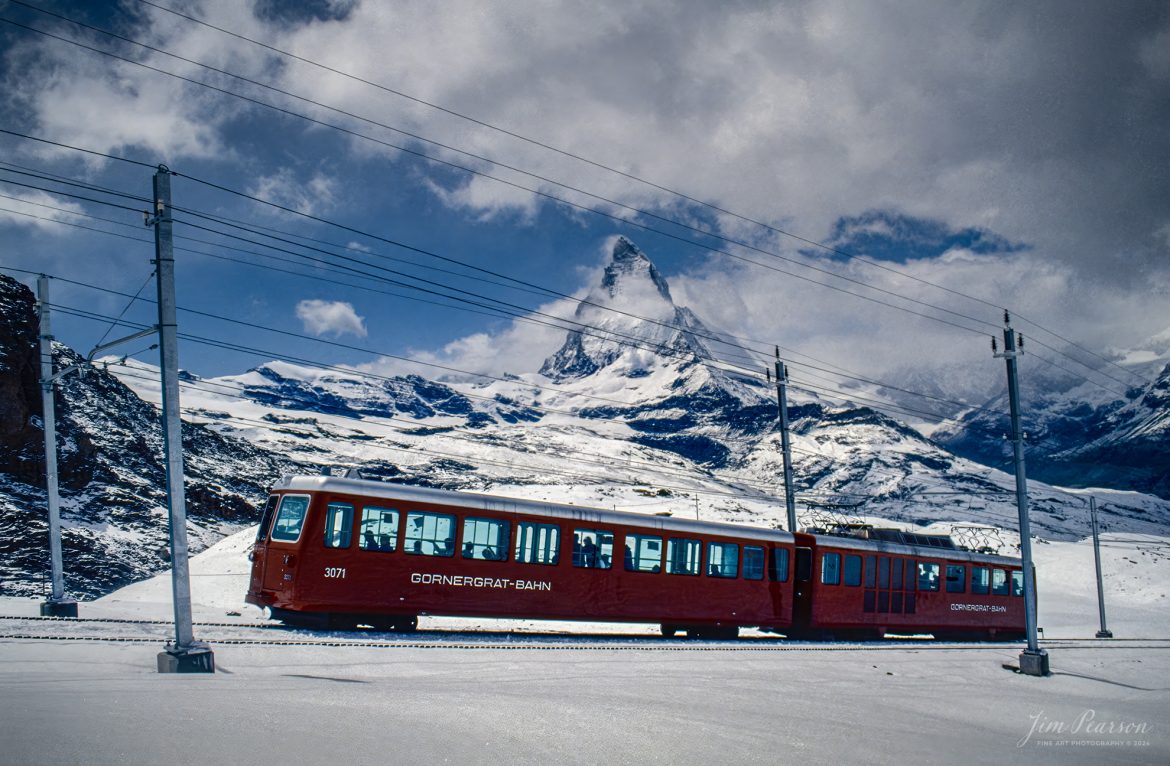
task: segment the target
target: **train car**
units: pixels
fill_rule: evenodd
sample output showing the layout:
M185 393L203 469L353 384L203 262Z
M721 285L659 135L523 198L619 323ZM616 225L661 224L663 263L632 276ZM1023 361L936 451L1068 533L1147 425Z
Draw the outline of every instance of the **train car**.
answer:
M907 535L908 541L896 540L900 533L882 529L893 534L882 540L816 535L798 535L798 553L802 566L798 574L797 624L823 636L843 638L875 638L890 634L933 634L936 638L1001 640L1017 639L1024 636L1023 570L1019 559L955 550L947 537L935 537L927 544L926 536Z
M734 637L741 626L758 626L781 633L792 627L794 583L791 572L796 536L782 531L413 487L343 477L285 477L270 492L253 550L248 602L271 610L273 617L286 622L338 628L367 624L380 629L414 630L419 615L642 622L659 623L665 636L680 632L703 637Z

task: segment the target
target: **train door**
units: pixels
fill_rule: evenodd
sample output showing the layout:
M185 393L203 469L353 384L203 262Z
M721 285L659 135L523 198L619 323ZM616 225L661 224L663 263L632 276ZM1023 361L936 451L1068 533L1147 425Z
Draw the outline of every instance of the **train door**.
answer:
M295 495L287 494L282 496L269 534L262 581L264 590L279 593L290 590L295 579L295 573L299 558L300 546L296 545L302 537L311 499L309 495Z
M793 626L798 634L807 631L811 623L813 596L813 551L812 547L798 546L795 551L793 610Z
M252 563L249 593L258 595L263 586L265 569L267 564L268 534L277 505L280 499L279 495L271 495L267 500L262 513L256 538L250 558Z

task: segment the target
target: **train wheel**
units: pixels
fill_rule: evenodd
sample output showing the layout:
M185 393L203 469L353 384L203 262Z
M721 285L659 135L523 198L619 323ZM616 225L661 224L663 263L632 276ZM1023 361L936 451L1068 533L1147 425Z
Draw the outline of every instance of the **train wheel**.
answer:
M365 622L369 624L376 630L386 632L414 632L417 628L417 616L385 615L378 615L376 616L370 616Z
M356 630L359 619L356 615L341 613L330 613L326 619L326 628L330 630L345 631L349 631Z
M704 626L702 627L688 628L686 632L688 637L694 639L719 640L732 640L738 638L738 626Z

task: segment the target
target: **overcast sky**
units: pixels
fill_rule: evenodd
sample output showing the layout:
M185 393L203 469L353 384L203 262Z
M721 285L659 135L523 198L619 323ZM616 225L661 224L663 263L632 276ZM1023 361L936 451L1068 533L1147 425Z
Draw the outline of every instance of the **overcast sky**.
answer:
M937 378L963 390L973 379L1003 374L986 347L1004 305L1018 313L1020 330L1057 348L1064 344L1023 318L1105 355L1133 351L1170 326L1170 9L1166 2L626 2L183 2L192 16L366 81L345 77L132 0L108 3L37 0L34 6L318 102L310 104L8 2L2 9L3 129L173 168L175 205L348 246L345 256L400 270L382 255L462 272L462 265L393 246L386 239L566 294L583 294L600 277L606 242L619 232L637 242L670 280L675 299L717 328L874 376ZM241 371L276 353L324 363L400 365L361 348L492 373L533 371L559 344L562 332L417 300L450 301L362 277L317 270L317 277L354 281L356 288L203 256L259 260L200 240L291 258L180 223L176 230L181 306L348 346L321 344L195 315L180 315L181 331L274 353L235 353L191 341L180 351L182 364L206 376ZM140 213L6 183L0 189L1 208L120 233L141 243L0 210L1 263L132 294L148 279L153 250ZM151 170L1 134L0 160L139 196L149 194ZM533 292L506 288L481 271L465 277L409 269L444 286L568 316L573 306ZM53 302L102 315L119 315L127 299L57 281ZM286 113L61 42L6 22L17 22L279 107ZM60 338L84 353L105 334L110 323L62 314L55 320ZM194 182L197 177L348 227L324 226ZM425 101L653 183L646 184L420 103ZM10 171L0 178L97 197ZM711 230L746 247L695 234L663 219ZM150 307L138 307L125 317L150 323ZM865 255L899 274L841 255ZM437 165L394 147L448 161Z

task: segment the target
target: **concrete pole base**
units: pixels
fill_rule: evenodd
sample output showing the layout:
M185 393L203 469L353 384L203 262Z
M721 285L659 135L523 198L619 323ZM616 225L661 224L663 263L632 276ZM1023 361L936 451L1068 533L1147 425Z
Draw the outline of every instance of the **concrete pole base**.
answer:
M44 602L40 605L40 615L44 617L69 617L76 618L78 615L78 605L76 601L72 599L63 599L56 601L52 600Z
M165 650L157 655L158 673L215 673L214 655L211 649L205 644L197 642L186 648L180 649L168 644Z
M1036 651L1024 650L1019 657L1019 671L1021 674L1041 677L1050 675L1049 657L1047 651L1043 649L1037 649Z
M1113 638L1113 633L1108 630L1099 630L1095 635L1095 637L1100 639L1107 638Z

